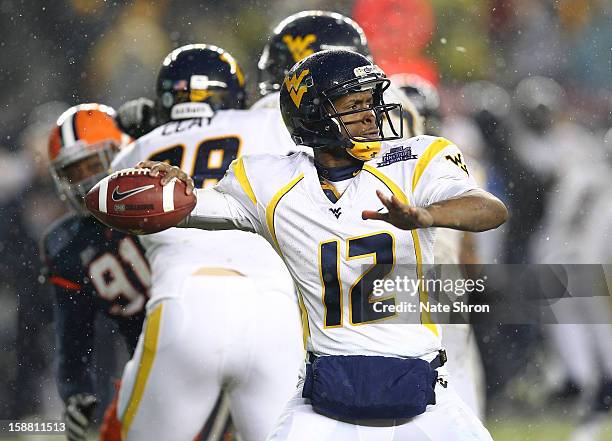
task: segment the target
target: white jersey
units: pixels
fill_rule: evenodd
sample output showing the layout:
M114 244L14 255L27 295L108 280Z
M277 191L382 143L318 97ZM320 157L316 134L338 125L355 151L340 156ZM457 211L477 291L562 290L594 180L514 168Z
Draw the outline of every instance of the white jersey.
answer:
M279 113L280 118L280 92L273 92L264 96L254 103L249 109L260 109L264 108L269 109L276 109Z
M400 230L385 222L362 219L362 210L378 209L383 206L375 194L378 189L388 196L393 194L403 202L423 206L457 196L477 187L467 171L458 148L446 139L426 136L419 137L384 144L379 157L366 163L336 203L331 203L322 190L312 156L302 153L285 156L245 156L234 163L223 180L212 190L197 191L198 203L185 225L206 228L210 221L226 215L233 227L256 232L273 244L286 263L299 291L307 349L319 355L340 355L353 354L432 358L442 345L439 326L433 324L427 314L416 311L410 324L392 323L396 315L391 311L380 312L380 304L397 304L407 300L393 294L377 298L372 296L372 275L391 279L410 268L413 278L419 275L423 265L433 263L434 229ZM225 209L220 208L222 203L228 204ZM382 269L378 264L388 264Z
M111 166L115 170L130 167L143 160L167 161L179 166L193 178L197 187L211 187L223 177L232 160L243 154L254 154L270 153L287 154L294 145L284 133L278 133L277 112L267 110L251 111L227 110L217 112L211 120L199 118L169 122L142 137L120 152ZM252 278L265 291L277 290L289 294L293 292L293 284L284 264L265 240L253 234L241 231L213 232L173 228L163 232L139 237L147 252L147 256L152 268L152 288L151 297L155 299L176 296L180 291L176 285L178 281L204 267L231 269Z

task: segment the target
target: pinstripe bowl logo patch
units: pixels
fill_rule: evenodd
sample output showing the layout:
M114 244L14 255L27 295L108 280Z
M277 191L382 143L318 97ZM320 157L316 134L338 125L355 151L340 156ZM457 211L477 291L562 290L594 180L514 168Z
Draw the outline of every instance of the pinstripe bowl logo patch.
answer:
M376 164L378 168L390 165L397 162L410 160L415 159L418 157L416 154L412 154L411 147L400 146L392 148L382 156L381 161Z

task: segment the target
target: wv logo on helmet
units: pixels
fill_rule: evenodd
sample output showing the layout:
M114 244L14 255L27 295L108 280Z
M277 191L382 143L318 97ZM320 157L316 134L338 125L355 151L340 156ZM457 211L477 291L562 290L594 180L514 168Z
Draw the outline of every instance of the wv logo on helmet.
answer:
M317 37L313 34L309 34L303 37L299 36L294 37L290 35L283 35L283 41L287 46L293 56L295 63L301 60L307 56L312 54L315 52L309 46L316 41Z
M300 106L303 94L307 91L307 85L301 85L303 78L309 73L309 69L305 69L300 73L295 73L292 77L287 76L285 79L285 85L293 102L298 109Z

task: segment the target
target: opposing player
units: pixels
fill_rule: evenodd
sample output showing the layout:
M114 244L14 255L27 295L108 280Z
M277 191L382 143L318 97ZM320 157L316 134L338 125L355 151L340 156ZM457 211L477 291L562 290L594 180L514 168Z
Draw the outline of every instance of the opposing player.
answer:
M135 355L124 372L119 404L123 440L189 440L195 436L211 411L220 393L227 394L232 418L243 440L263 440L269 433L294 389L303 354L299 325L299 308L294 299L292 280L281 260L265 240L252 234L238 231L218 232L172 229L161 233L140 237L152 267L152 288L145 329ZM211 187L223 176L231 162L241 155L274 152L285 154L295 145L275 139L273 130L278 112L269 110L243 111L245 83L239 66L230 54L217 47L206 45L188 45L175 50L166 57L159 72L157 84L157 113L163 124L124 150L113 163L113 169L121 169L149 159L177 165L194 179L198 187Z
M181 226L205 229L239 229L255 232L267 239L284 260L298 288L308 352L305 376L268 440L332 440L353 439L424 440L489 440L491 436L452 389L452 381L435 381L444 374L439 327L418 310L410 316L417 324L390 323L396 316L391 307L404 299L397 292L378 299L371 294L374 278L392 278L406 268L419 278L422 265L432 262L434 226L479 232L499 226L507 217L506 208L498 199L475 186L456 146L444 139L425 136L401 140L386 114L398 105L385 104L381 96L389 83L382 72L365 57L351 51L331 50L310 55L290 69L280 92L281 113L294 142L314 148L314 157L301 152L288 156L247 156L235 161L217 187L197 190L198 205ZM193 181L179 168L147 160L139 165L163 175L162 184L177 176L193 189ZM320 185L321 175L331 183L326 189ZM416 297L424 301L425 292Z
M105 313L115 321L129 351L133 352L144 321L144 306L147 300L151 274L142 248L137 239L103 226L90 216L84 205L83 197L108 171L112 159L128 138L119 131L114 122L114 111L107 106L96 104L83 104L71 108L61 115L49 138L49 153L52 175L60 198L71 206L72 212L49 228L43 239L41 252L46 268L46 278L53 288L56 302L56 330L58 349L56 356L58 363L58 389L66 407L65 415L68 440L73 441L85 440L92 413L97 402L93 361L95 356L94 329L96 315Z

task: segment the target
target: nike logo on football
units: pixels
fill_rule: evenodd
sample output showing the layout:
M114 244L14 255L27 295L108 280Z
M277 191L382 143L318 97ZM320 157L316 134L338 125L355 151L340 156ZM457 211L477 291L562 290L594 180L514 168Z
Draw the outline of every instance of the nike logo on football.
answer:
M125 199L136 194L143 192L150 189L156 186L152 184L144 186L135 188L127 191L121 192L119 190L119 186L115 187L111 196L113 201L117 202Z

